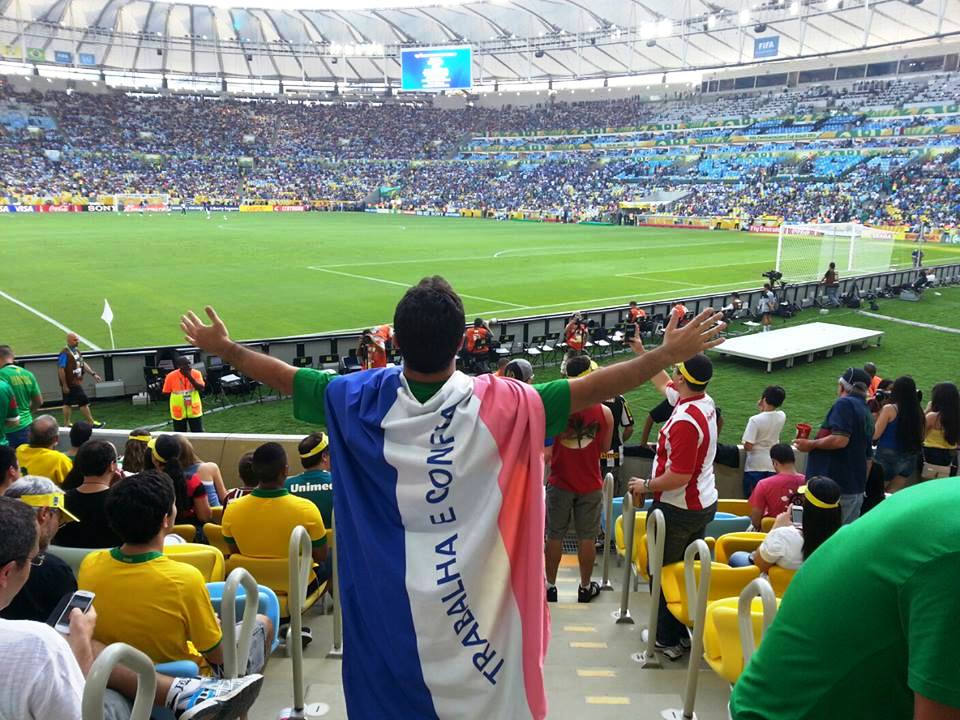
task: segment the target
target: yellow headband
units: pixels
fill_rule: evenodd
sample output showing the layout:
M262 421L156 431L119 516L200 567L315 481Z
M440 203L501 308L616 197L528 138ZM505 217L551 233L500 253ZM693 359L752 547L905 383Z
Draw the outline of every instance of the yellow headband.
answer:
M320 433L321 438L317 446L305 453L300 453L299 456L302 459L307 459L320 453L328 447L329 442L327 437L324 433Z
M152 439L150 435L130 435L127 440L132 440L147 443L149 443Z
M153 458L155 462L163 464L167 461L157 452L156 448L156 444L157 438L152 438L148 441L147 445L151 452Z
M595 361L591 360L589 367L584 370L579 374L574 376L574 375L568 376L571 378L576 378L583 377L593 372L599 368L599 365Z
M689 372L686 368L684 363L682 362L676 366L678 371L685 380L690 383L696 385L703 385L704 383L695 379Z
M819 499L811 493L806 485L805 485L798 489L799 493L803 494L806 499L814 506L823 509L833 509L839 507L839 502L827 503Z
M65 504L65 495L62 493L49 493L51 494L29 495L24 495L19 498L23 503L33 507L46 508L58 510L62 513L63 517L69 521L78 521L78 518L67 510Z

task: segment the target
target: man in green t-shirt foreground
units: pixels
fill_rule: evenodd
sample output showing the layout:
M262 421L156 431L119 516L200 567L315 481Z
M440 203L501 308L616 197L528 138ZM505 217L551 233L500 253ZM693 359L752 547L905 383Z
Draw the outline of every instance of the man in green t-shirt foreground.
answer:
M19 423L19 414L17 401L11 387L6 381L0 380L0 418L3 424L0 430L0 446L8 445L5 430L10 429L15 429Z
M547 705L543 674L547 619L544 591L543 437L564 431L569 415L639 386L663 369L720 343L721 314L708 309L680 330L672 318L659 347L581 378L530 385L488 374L471 378L456 370L456 356L464 339L465 319L462 300L442 277L431 277L408 289L394 311L394 343L403 358L402 367L373 369L338 377L292 365L233 343L214 309L206 308L211 326L189 312L180 323L188 342L223 359L240 372L292 396L297 419L324 424L329 432L344 638L343 683L348 716L400 720L415 717L546 717Z
M42 405L42 397L39 386L35 377L31 372L15 364L15 355L10 345L0 345L0 379L9 384L16 400L19 414L19 422L14 426L10 425L4 428L6 432L6 440L15 450L19 445L27 443L29 426L33 421L33 415Z
M897 492L852 524L843 527L805 561L788 588L776 618L734 688L730 703L732 720L827 720L831 719L896 720L957 720L960 716L960 525L960 477L931 481Z

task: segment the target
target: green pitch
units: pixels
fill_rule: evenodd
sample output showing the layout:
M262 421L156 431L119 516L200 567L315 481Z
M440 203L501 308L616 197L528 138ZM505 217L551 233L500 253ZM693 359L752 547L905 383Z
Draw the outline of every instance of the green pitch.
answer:
M468 317L505 318L606 306L757 287L764 281L760 274L774 266L776 237L729 232L483 221L468 219L324 213L294 214L216 214L209 220L202 214L6 216L0 219L0 235L5 263L0 278L1 342L13 345L19 354L56 352L63 344L63 325L80 334L91 347L110 348L109 333L100 316L107 298L115 315L113 327L118 348L181 343L177 320L183 311L214 304L238 340L361 328L389 320L404 289L426 275L439 274L447 278L463 297ZM960 247L926 245L926 263L960 261ZM893 264L909 267L912 244L896 246Z

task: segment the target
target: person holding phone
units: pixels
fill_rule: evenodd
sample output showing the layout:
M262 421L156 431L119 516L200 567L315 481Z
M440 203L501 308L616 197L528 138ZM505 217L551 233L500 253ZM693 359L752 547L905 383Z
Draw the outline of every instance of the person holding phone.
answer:
M840 488L834 481L825 477L819 476L809 479L806 485L799 488L800 504L791 504L785 511L778 515L773 527L757 550L751 553L741 551L732 554L728 563L734 567L741 567L753 564L765 572L775 565L788 570L796 570L818 547L841 527Z

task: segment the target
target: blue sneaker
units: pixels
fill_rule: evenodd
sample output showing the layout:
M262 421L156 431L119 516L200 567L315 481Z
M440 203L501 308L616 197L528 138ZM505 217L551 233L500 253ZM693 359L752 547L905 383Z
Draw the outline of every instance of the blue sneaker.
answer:
M175 697L171 704L174 715L178 720L228 720L244 716L257 698L263 682L263 676L258 673L231 680L211 678L202 678L199 687L193 685Z

